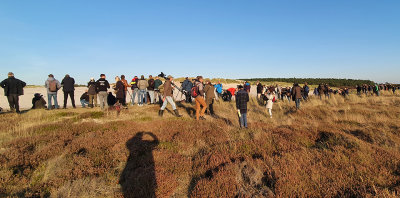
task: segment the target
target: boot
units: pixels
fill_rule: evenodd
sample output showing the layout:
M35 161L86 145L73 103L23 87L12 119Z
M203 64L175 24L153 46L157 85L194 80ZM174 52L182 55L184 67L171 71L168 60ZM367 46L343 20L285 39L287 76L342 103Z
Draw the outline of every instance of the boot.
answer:
M179 115L179 113L177 109L175 109L174 112L175 112L175 116L178 117L182 117L182 115Z
M163 116L164 110L159 110L158 116L159 115L161 118Z

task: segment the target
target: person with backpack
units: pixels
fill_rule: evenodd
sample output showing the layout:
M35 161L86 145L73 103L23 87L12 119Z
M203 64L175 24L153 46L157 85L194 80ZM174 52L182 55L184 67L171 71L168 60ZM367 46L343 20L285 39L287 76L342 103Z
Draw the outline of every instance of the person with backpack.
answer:
M147 104L147 88L149 85L147 79L146 81L143 75L141 75L141 77L139 81L138 82L139 96L138 106L143 106L143 104Z
M204 99L204 92L203 77L201 76L197 76L195 83L195 85L192 89L191 94L195 99L196 105L196 120L205 120L204 115L207 107L206 103Z
M249 101L249 95L247 91L245 91L243 86L239 84L238 88L239 90L236 95L236 106L238 113L240 128L247 128L247 104Z
M96 83L94 79L95 78L91 78L89 82L88 83L88 87L89 104L88 106L92 108L93 108L93 107L98 105L97 100Z
M301 92L301 87L297 84L299 83L295 83L292 89L292 94L293 100L294 100L296 105L296 109L300 109L300 102L302 97Z
M124 105L124 101L125 93L124 95L125 89L124 83L121 80L119 76L116 76L115 79L116 83L114 88L116 96L117 101L121 104Z
M167 76L166 80L163 86L163 100L162 98L163 103L159 111L159 116L162 117L165 109L168 103L170 103L174 112L176 117L182 117L182 114L181 116L176 108L176 105L172 98L173 94L173 85L172 87L173 78L170 74L169 76Z
M330 92L331 92L330 88L328 84L325 84L324 86L324 90L325 98L331 99L330 98Z
M210 80L207 80L204 90L206 99L206 101L205 99L208 111L208 113L212 116L216 115L214 113L213 105L215 96L215 89Z
M11 72L8 73L8 78L4 80L0 83L0 85L4 90L4 95L7 96L8 101L10 108L11 111L15 111L16 113L20 113L19 104L19 96L23 95L24 94L23 89L26 85L26 83L14 77L14 74Z
M305 82L303 88L304 91L303 98L306 102L308 100L309 92L310 90L307 82Z
M40 93L36 93L35 92L34 97L32 100L32 109L45 109L46 107L46 102L43 97Z
M57 80L55 79L53 74L49 74L48 77L48 78L45 83L45 88L47 88L48 102L48 110L51 110L52 108L52 97L54 101L55 110L59 108L57 98L57 93L58 91L61 87L61 83Z
M100 77L101 78L96 81L96 91L98 94L99 101L101 109L102 110L103 110L108 107L107 100L108 94L107 94L109 87L110 89L110 85L109 83L106 79L106 78L105 74L101 74Z
M184 91L185 97L185 102L188 103L192 103L191 89L193 88L193 84L189 79L187 76L182 84L182 90Z
M64 97L64 101L63 108L66 109L68 96L69 94L73 108L76 108L75 104L74 93L75 87L74 89L75 82L74 78L71 78L67 73L64 78L61 82L61 84L63 87Z
M162 102L160 90L160 87L163 83L159 78L158 76L155 77L154 86L154 102L156 103L160 103Z
M139 103L139 95L138 82L139 80L137 76L134 76L133 80L132 78L130 85L131 83L132 97L132 105L131 103L132 107L135 103L136 94L138 96L138 100L137 100Z
M274 91L272 90L267 90L265 93L265 94L267 101L266 107L270 116L271 119L272 117L272 111L273 103L274 103L276 99L275 100L275 95L276 95Z
M84 90L86 91L81 95L80 100L82 107L83 108L85 108L87 104L89 107L89 99L88 90Z
M155 81L152 76L153 75L149 75L148 84L147 90L149 95L150 100L150 104L154 104L155 102L155 90L154 92L155 88Z

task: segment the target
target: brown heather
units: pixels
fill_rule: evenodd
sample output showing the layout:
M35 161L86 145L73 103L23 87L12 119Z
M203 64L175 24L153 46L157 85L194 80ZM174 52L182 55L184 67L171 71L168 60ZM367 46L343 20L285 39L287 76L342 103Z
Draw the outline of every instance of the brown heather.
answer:
M206 121L197 122L192 118L194 105L181 104L179 109L184 118L175 118L167 111L162 119L157 116L158 106L134 107L124 111L118 116L113 112L103 113L95 109L74 109L50 111L40 110L32 110L21 115L9 114L0 114L0 197L153 197L357 197L399 197L400 187L400 96L385 93L380 97L360 97L353 95L346 99L336 95L329 100L321 100L313 98L308 102L302 103L301 110L295 112L294 103L278 101L273 108L274 118L270 119L265 108L257 105L254 99L249 104L249 129L239 130L234 103L216 102L215 108L218 118L207 117Z

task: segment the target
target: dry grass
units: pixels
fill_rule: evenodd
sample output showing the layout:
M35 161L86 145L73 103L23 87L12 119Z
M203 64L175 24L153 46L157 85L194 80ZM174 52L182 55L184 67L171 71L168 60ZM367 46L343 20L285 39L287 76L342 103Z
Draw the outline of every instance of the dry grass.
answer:
M157 196L162 197L302 197L366 197L370 196L387 197L397 197L400 190L400 96L385 93L380 97L359 97L353 95L346 99L336 95L329 100L312 99L302 104L301 110L295 112L294 103L280 101L274 104L273 119L269 118L267 111L254 100L249 103L249 129L239 130L234 103L216 102L215 108L218 118L207 117L207 121L197 122L191 117L193 105L182 104L179 109L184 118L175 118L167 111L162 119L157 116L158 106L134 107L122 112L118 117L115 112L104 113L96 109L74 109L51 111L33 110L21 115L9 114L0 114L0 197L48 197L120 197L124 196L141 197ZM159 141L154 141L153 134Z

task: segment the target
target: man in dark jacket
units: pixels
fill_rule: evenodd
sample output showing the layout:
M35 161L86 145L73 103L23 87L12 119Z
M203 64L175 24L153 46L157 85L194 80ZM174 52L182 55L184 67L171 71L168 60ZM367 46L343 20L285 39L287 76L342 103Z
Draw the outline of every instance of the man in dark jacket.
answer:
M81 95L80 100L82 107L83 108L85 108L87 104L89 107L89 99L88 90L87 90Z
M297 84L299 83L295 83L292 89L292 96L294 100L296 105L296 109L300 109L300 101L302 97L301 92L301 87Z
M34 97L32 100L32 109L43 109L47 108L46 106L46 102L43 97L40 93L36 93L35 92Z
M309 92L310 90L307 82L306 81L303 87L304 95L303 93L303 98L306 102L308 100Z
M108 93L107 92L110 87L109 83L106 79L106 78L105 74L101 74L99 79L96 82L96 91L98 94L98 96L100 104L101 109L104 110L104 107L108 107L107 103L107 99Z
M22 95L23 95L23 87L27 86L26 85L26 83L20 80L15 78L13 73L11 72L8 73L8 78L4 80L0 83L0 85L4 90L4 95L7 96L10 108L11 111L15 111L18 113L20 113L19 104L19 96Z
M161 95L159 87L162 85L162 81L160 80L158 76L155 77L154 86L154 99L155 97L154 102L157 103L155 102L159 103L162 103Z
M149 75L148 84L147 90L150 98L150 104L154 104L155 102L155 97L154 99L155 94L154 93L155 85L155 81L152 76L153 75Z
M239 85L238 88L239 90L236 95L236 105L238 113L240 126L242 129L243 127L247 128L247 104L249 101L249 97L248 92L244 90L242 85Z
M261 98L263 92L263 88L264 88L262 84L258 81L257 82L257 98L260 102L262 100L262 96Z
M185 96L185 102L188 103L192 103L191 90L193 86L193 83L187 78L189 77L186 77L184 82L182 84L182 90L184 90Z
M74 87L75 83L74 78L71 78L67 73L64 78L61 82L62 87L63 85L64 99L64 103L63 108L66 109L67 103L68 95L70 96L73 108L76 108L75 104L74 93Z

